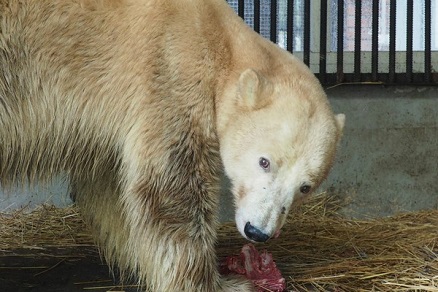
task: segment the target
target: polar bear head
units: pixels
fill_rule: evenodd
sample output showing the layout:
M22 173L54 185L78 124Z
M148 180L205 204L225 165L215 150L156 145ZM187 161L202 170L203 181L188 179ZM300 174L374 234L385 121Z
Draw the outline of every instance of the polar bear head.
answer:
M333 115L326 97L318 81L310 74L302 77L277 79L248 68L241 73L228 98L228 104L221 107L220 114L224 117L218 117L221 155L226 174L230 179L236 207L236 220L237 228L244 237L253 241L265 241L278 235L294 202L298 201L315 190L326 176L333 162L337 145L342 133L345 118L343 114Z

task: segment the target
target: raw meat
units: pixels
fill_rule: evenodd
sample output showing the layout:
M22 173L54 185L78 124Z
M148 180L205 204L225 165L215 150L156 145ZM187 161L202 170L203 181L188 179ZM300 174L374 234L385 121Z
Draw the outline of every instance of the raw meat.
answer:
M259 253L253 244L247 244L242 247L240 255L234 256L228 256L220 265L220 271L222 275L238 274L243 275L252 281L259 292L274 291L278 292L285 291L286 287L286 283L274 261L271 254L264 250L259 254Z

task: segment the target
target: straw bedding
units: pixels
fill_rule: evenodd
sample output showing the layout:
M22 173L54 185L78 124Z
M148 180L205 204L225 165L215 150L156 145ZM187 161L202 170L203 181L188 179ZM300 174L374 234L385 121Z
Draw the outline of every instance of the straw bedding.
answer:
M433 210L400 214L392 217L367 220L352 220L344 218L337 213L342 204L335 197L324 194L313 197L292 213L279 238L257 246L258 249L266 249L273 254L278 266L286 279L289 291L438 291L438 210ZM40 248L58 246L88 246L92 244L92 239L76 207L62 209L51 206L43 206L30 213L21 210L11 214L0 214L0 250ZM220 259L232 254L238 254L243 244L247 243L237 232L232 222L221 226L219 233L218 255Z

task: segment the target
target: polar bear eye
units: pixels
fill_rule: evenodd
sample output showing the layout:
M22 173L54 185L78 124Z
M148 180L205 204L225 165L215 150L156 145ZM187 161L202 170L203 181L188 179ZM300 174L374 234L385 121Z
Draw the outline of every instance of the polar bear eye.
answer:
M300 188L300 192L304 194L306 194L310 192L311 188L311 186L307 185L302 185Z
M259 160L259 164L261 168L262 168L266 171L268 171L270 167L270 161L267 159L263 157L262 156Z

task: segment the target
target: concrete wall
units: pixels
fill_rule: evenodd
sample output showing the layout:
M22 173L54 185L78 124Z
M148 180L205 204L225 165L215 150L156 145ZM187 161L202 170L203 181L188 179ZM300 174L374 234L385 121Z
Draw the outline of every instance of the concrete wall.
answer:
M18 209L25 208L31 210L37 206L43 204L50 204L62 207L70 206L72 203L68 193L68 180L65 176L59 175L53 179L53 181L50 185L44 184L39 184L32 186L26 185L10 189L0 189L0 212L10 212Z
M347 120L344 138L341 144L337 162L328 180L322 187L353 201L344 211L355 217L388 215L401 211L411 211L438 207L438 87L392 87L370 86L343 86L327 90L335 111L347 113Z
M336 162L327 180L322 186L320 191L328 190L333 193L349 200L350 204L343 210L344 214L355 217L378 216L385 216L401 211L410 211L429 208L438 208L438 87L388 87L366 85L361 86L341 86L326 90L335 112L344 112L347 116L346 126ZM0 211L11 210L28 204L29 199L32 206L44 202L63 206L70 204L65 179L61 177L56 179L54 185L22 190L20 196L15 195L16 190L6 193L0 193ZM220 212L222 220L233 220L232 200L227 188L228 181L224 179L222 212Z

